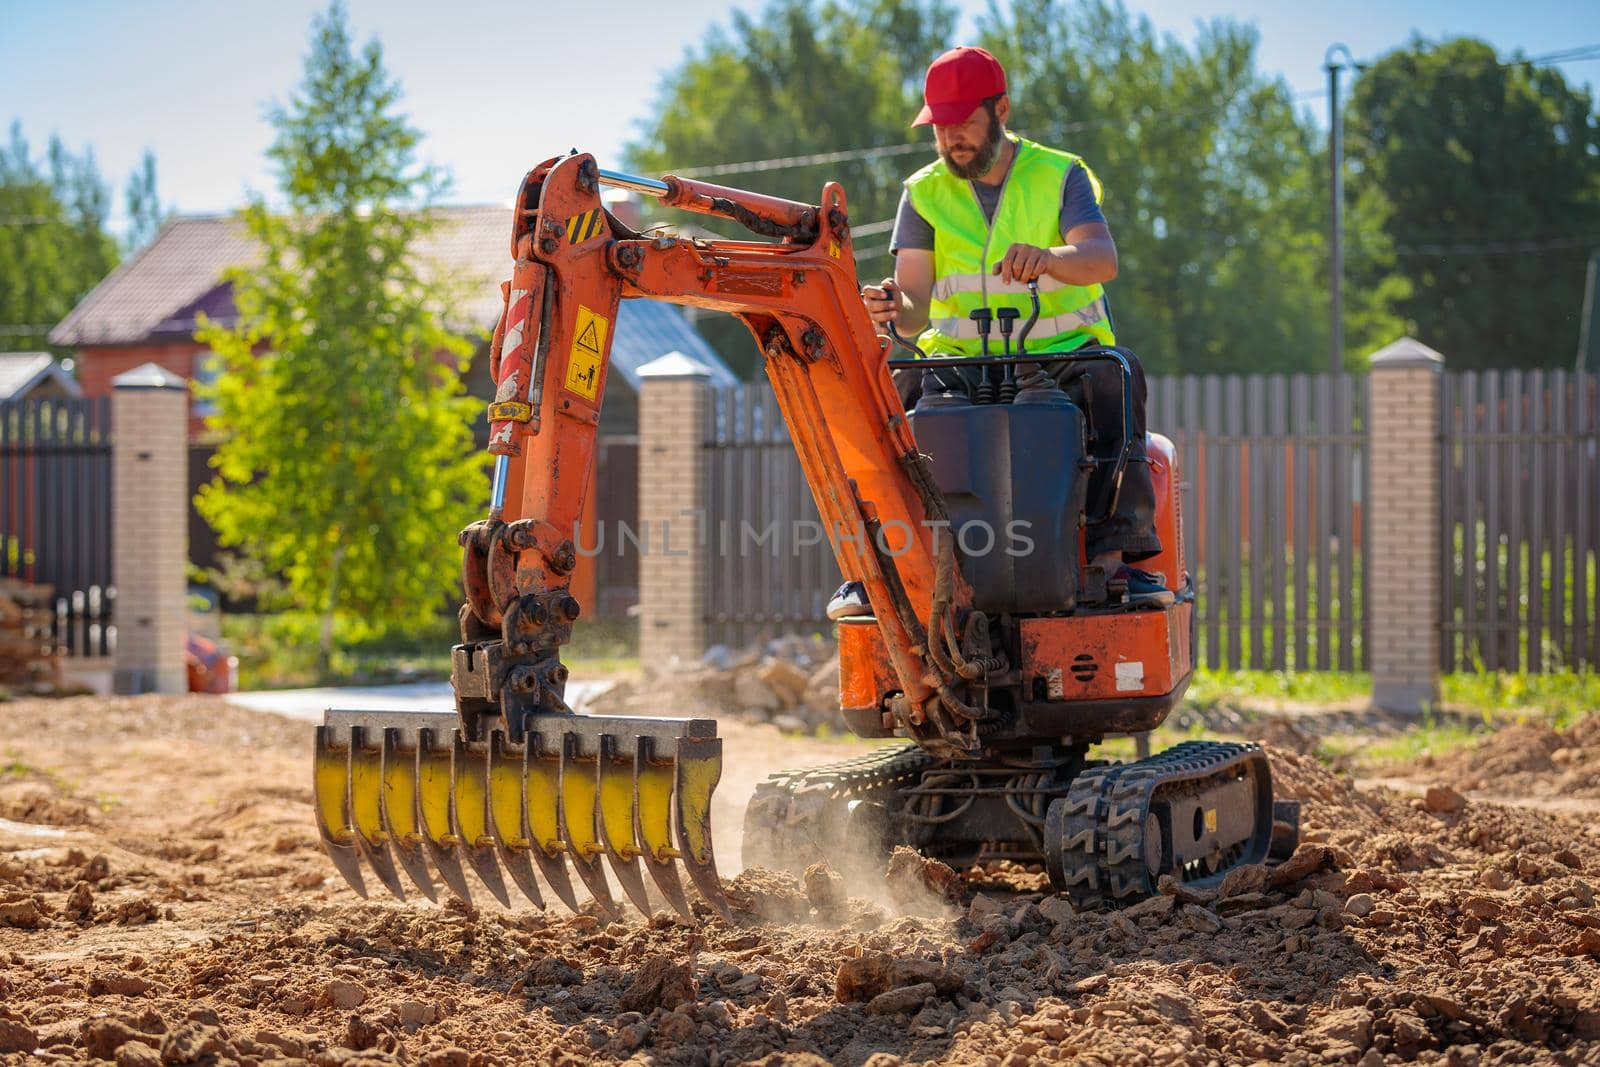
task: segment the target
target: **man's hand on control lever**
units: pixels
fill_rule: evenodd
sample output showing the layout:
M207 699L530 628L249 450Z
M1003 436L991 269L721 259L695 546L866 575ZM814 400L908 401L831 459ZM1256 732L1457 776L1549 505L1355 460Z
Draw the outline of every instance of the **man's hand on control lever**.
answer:
M1010 246L1002 260L993 269L993 273L1006 283L1016 282L1025 283L1032 282L1047 274L1054 257L1051 250L1022 243L1015 243Z
M893 278L886 278L878 285L863 286L860 291L860 295L872 321L876 326L898 321L901 310L901 294L898 286Z

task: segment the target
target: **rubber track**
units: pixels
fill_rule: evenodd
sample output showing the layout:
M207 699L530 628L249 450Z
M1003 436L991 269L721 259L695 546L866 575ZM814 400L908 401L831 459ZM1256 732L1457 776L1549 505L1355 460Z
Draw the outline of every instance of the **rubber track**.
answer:
M826 828L815 824L820 810L833 802L861 797L920 780L921 772L935 761L915 744L906 744L818 767L776 772L758 785L745 811L743 857L746 866L801 870L813 862L827 858L826 845L815 836ZM801 799L812 818L793 818L796 799Z
M1050 828L1051 843L1059 842L1059 849L1052 849L1047 863L1052 882L1069 894L1076 908L1095 908L1106 904L1125 905L1156 892L1144 855L1144 821L1159 788L1200 780L1265 756L1259 745L1208 741L1186 741L1144 760L1093 768L1077 776L1061 804L1059 829ZM1237 863L1262 862L1265 856L1241 856ZM1220 878L1226 869L1206 879Z

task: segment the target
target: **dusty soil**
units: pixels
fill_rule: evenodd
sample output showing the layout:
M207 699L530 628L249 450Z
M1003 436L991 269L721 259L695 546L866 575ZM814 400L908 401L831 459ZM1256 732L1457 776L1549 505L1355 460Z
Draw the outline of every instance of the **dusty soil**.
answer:
M505 1064L628 1060L673 1064L958 1062L1215 1063L1600 1063L1600 825L1593 819L1491 804L1436 787L1425 798L1358 789L1300 753L1274 752L1281 791L1303 798L1306 845L1287 866L1241 871L1220 894L1169 894L1119 913L1075 914L1034 875L1005 869L951 873L900 855L892 879L852 886L819 869L803 880L749 870L728 883L737 921L602 920L591 914L362 902L335 877L317 848L309 813L308 726L201 698L29 701L0 706L0 1063L101 1058L127 1064L238 1062ZM737 869L736 815L755 780L774 767L833 759L860 746L785 739L773 728L730 723L716 843L726 872ZM1548 773L1528 766L1530 789Z
M1473 746L1436 756L1428 755L1419 760L1413 773L1459 783L1459 788L1512 797L1600 798L1600 715L1589 715L1563 731L1541 723L1520 723L1499 730Z

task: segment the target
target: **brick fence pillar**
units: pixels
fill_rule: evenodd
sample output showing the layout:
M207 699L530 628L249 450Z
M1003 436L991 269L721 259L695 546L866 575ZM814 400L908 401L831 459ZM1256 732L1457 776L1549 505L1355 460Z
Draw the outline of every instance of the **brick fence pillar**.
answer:
M680 353L670 353L642 367L639 407L639 538L645 542L640 563L640 658L647 670L664 667L675 658L683 662L698 661L705 649L706 560L699 541L705 503L704 435L711 388L709 369Z
M117 591L116 610L117 639L112 686L117 693L182 693L188 689L183 649L187 624L188 496L188 390L186 381L151 362L113 378L113 576Z
M1438 703L1441 648L1439 621L1440 585L1440 401L1443 360L1440 354L1410 338L1403 338L1372 355L1369 421L1370 584L1366 592L1371 646L1368 657L1373 677L1373 702L1379 709L1417 715Z

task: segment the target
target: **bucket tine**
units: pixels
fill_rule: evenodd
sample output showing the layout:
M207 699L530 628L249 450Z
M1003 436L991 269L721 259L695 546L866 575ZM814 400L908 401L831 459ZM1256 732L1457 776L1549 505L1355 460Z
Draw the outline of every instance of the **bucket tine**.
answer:
M471 903L471 897L460 862L456 834L452 828L451 809L453 804L451 780L452 749L434 738L432 729L420 729L417 759L417 795L424 849L447 886L462 900Z
M416 753L400 748L400 730L390 727L384 729L381 754L383 788L381 806L383 824L389 834L394 857L416 887L431 901L437 901L437 892L427 866L417 812Z
M369 744L369 731L363 727L352 727L350 731L349 769L351 822L356 832L356 845L384 886L398 899L405 900L405 893L390 851L389 835L384 827L381 808L383 785L381 744Z
M647 895L639 862L640 850L635 839L635 822L634 757L632 752L619 753L616 736L602 733L599 738L598 782L597 799L600 835L611 867L628 897L647 919L653 916L653 910Z
M519 746L511 745L501 731L492 731L490 739L488 772L490 823L500 861L525 897L540 908L544 909L544 902L535 877L530 857L531 842L527 833L522 778L523 755Z
M616 914L617 908L610 893L600 859L603 850L596 831L596 802L598 787L598 757L589 757L581 751L580 738L571 732L562 735L559 820L562 839L569 844L568 856L595 900L608 912Z
M495 854L494 840L489 827L488 746L482 743L468 744L458 733L454 740L452 755L452 828L459 839L467 860L485 886L504 907L510 908L510 900Z
M635 819L635 834L652 879L677 913L687 921L694 921L675 862L682 853L672 846L672 796L676 777L672 760L657 759L654 739L644 735L638 735L634 767Z
M533 846L532 855L546 883L563 903L574 912L578 912L578 905L564 857L567 847L561 835L560 814L560 751L546 751L544 736L530 731L525 739L523 775L528 834Z
M355 841L356 834L349 821L349 748L334 747L332 731L326 726L318 726L315 735L313 767L315 808L320 838L325 851L347 883L364 899L367 895Z
M721 738L679 737L677 741L676 780L676 829L682 857L692 880L704 898L726 918L732 919L715 868L710 822L710 799L720 778L722 755Z

